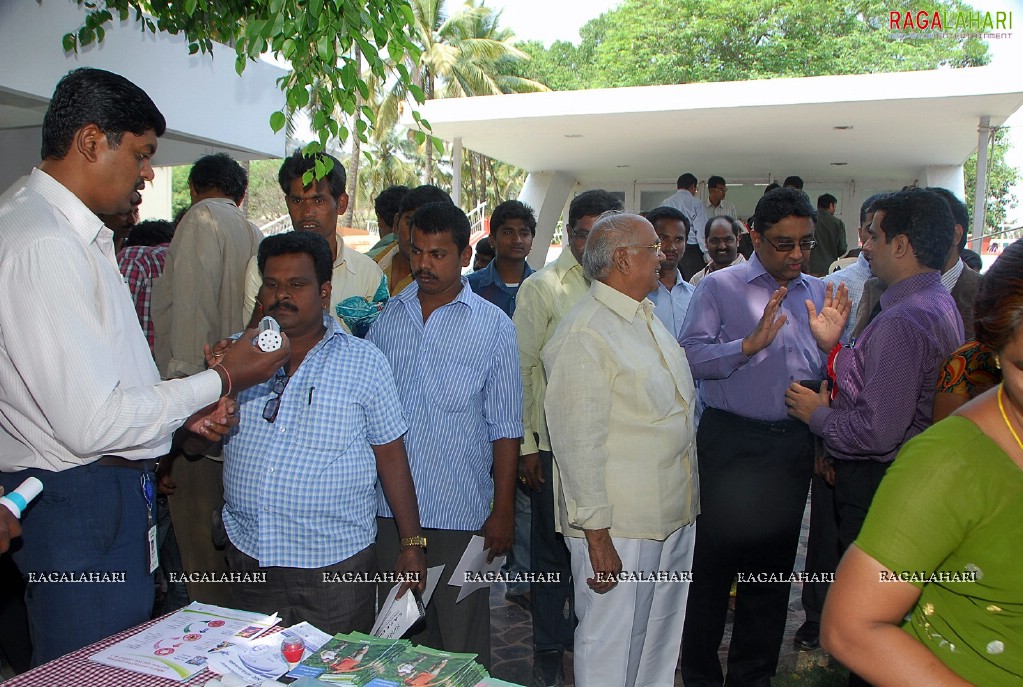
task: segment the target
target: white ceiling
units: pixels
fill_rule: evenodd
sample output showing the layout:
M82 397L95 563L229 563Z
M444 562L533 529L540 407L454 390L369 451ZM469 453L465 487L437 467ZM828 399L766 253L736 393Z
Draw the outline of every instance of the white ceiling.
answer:
M436 135L450 142L460 136L465 147L531 171L562 171L583 182L590 180L672 180L687 170L704 180L713 173L729 179L766 179L798 174L807 180L834 181L862 178L923 178L926 166L960 166L976 147L978 121L986 114L998 126L1023 105L1023 74L988 68L663 86L510 95L431 101L421 110Z
M273 134L268 122L271 112L284 106L284 97L275 81L287 72L260 61L249 63L241 79L234 71L234 50L215 44L213 55L189 55L183 36L147 33L133 19L109 24L104 42L81 48L77 54L64 53L60 37L84 23L85 10L72 0L0 1L0 63L10 67L0 72L0 140L31 139L32 160L0 159L0 178L6 166L17 165L16 177L38 161L40 126L55 84L68 70L85 65L118 72L145 89L167 118L168 132L161 141L156 162L162 165L189 164L204 154L224 151L241 160L281 156L284 151L284 134Z

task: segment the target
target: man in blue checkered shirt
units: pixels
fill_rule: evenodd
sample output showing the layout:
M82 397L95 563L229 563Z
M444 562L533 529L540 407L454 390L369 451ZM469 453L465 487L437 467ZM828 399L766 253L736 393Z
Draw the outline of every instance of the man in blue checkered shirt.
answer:
M325 309L330 303L332 253L323 237L311 232L291 232L266 238L259 246L258 265L263 280L258 298L291 341L291 360L269 381L238 394L240 425L225 442L225 503L223 517L228 538L227 557L231 573L241 573L231 590L236 607L266 613L279 612L286 625L305 620L329 633L371 630L374 618L376 555L376 485L379 480L405 544L394 565L401 577L419 577L403 586L425 589L425 560L417 501L403 441L407 426L388 362L374 346L346 333Z
M428 540L427 557L429 566L447 565L427 610L426 629L412 640L445 651L476 653L483 666L490 668L489 594L482 588L456 603L458 588L446 584L473 534L481 534L491 557L507 552L513 541L515 489L519 446L522 433L522 389L514 324L498 307L473 293L461 272L473 256L469 243L470 224L463 211L449 203L435 202L419 206L412 219L410 257L415 282L391 298L366 338L380 347L392 368L410 425L405 441ZM389 565L398 551L393 510L380 498L378 547L381 565Z

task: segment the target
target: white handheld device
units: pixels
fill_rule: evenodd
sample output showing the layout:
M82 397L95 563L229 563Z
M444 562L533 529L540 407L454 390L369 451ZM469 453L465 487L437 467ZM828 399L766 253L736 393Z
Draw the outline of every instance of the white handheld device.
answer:
M20 519L22 513L29 503L33 501L43 490L43 484L37 477L28 477L19 487L9 494L0 497L0 504L8 509L16 518Z
M282 337L280 333L280 327L276 320L272 317L266 316L259 322L258 327L259 333L256 338L256 345L264 352L272 352L280 349L282 342Z

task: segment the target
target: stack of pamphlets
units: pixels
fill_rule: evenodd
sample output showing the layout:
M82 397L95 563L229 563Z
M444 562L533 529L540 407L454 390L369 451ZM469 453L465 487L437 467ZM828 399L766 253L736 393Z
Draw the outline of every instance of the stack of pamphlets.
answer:
M460 654L412 645L408 640L385 639L359 633L337 635L287 674L291 677L312 677L325 683L363 687L473 687L488 677L484 668L475 662L476 654Z
M189 605L161 619L152 625L90 656L89 660L106 665L173 680L185 681L203 670L211 656L222 653L237 645L246 645L279 623L278 617L193 602Z

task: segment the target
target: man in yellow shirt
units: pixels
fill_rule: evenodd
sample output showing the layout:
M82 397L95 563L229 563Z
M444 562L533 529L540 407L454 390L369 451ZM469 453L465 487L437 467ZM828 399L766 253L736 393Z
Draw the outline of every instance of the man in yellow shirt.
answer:
M699 506L694 424L695 388L684 352L654 313L654 304L646 297L657 285L662 254L654 227L639 215L613 214L599 218L588 238L581 266L592 281L588 294L565 316L542 356L548 377L545 407L560 480L560 526L570 550L578 625L574 634L575 684L579 687L612 684L672 685L679 656Z
M345 245L338 224L338 219L347 210L349 199L346 193L346 173L342 163L332 156L321 153L314 157L307 157L298 152L283 162L278 175L278 180L285 197L290 217L295 231L312 231L326 238L333 255L332 287L329 311L348 332L363 337L382 307L384 299L383 272L372 259ZM264 315L262 305L257 303L257 297L262 281L255 256L247 264L245 278L244 319L254 327ZM317 160L331 160L333 165L327 176L308 185L303 184L303 175L315 167ZM354 306L345 310L345 317L340 314L338 305L351 305L354 297Z
M534 671L535 684L557 686L563 678L563 652L572 647L573 638L572 589L568 553L563 540L555 531L552 454L543 410L546 379L540 355L564 316L586 293L590 285L579 263L591 228L598 217L608 210L622 210L622 204L614 195L602 190L591 190L578 194L570 204L563 251L557 260L525 279L520 286L513 320L516 326L523 386L523 413L524 435L520 451L519 474L520 482L532 491L532 514L530 558L533 571L559 573L560 582L533 585L531 605L533 620ZM564 611L566 602L570 607L566 618Z

